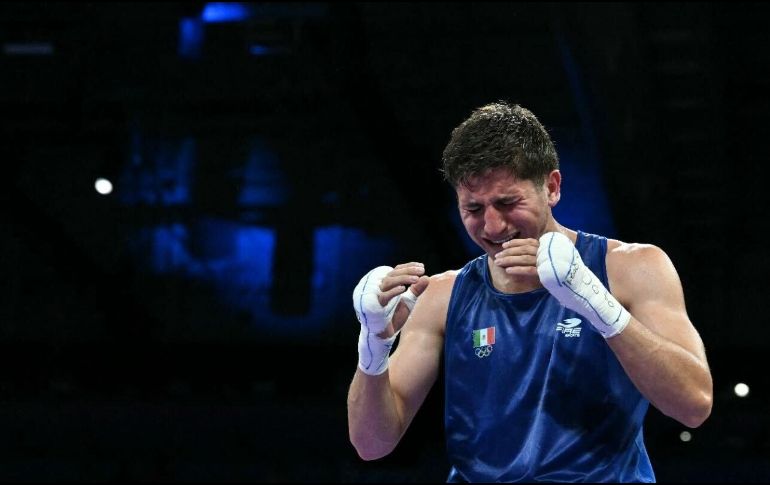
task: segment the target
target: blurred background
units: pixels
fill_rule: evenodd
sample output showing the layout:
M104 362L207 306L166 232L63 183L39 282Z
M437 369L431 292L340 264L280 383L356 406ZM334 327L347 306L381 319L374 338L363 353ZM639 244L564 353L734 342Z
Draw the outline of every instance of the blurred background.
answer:
M706 345L715 385L714 413L702 427L691 431L650 408L645 438L659 481L770 481L770 415L765 359L770 348L764 309L770 265L760 233L770 214L766 191L770 150L770 7L766 4L665 3L399 3L13 2L0 4L1 247L0 260L0 481L444 481L448 472L442 432L442 382L438 383L396 452L369 464L360 460L347 439L346 392L356 366L357 324L349 300L357 280L373 266L418 260L432 273L459 267L481 252L466 237L455 210L454 193L439 174L441 153L452 129L477 107L499 99L531 108L550 132L560 153L564 183L556 217L566 226L663 247L678 268L691 317Z

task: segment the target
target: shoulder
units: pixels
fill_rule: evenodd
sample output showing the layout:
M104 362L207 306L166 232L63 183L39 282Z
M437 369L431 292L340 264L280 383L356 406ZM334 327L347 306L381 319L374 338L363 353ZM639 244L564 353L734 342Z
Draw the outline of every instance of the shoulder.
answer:
M452 270L430 276L430 281L427 287L418 299L405 327L410 329L421 328L439 333L443 333L450 298L454 283L459 270Z
M449 270L442 273L435 274L430 276L430 285L449 285L451 286L454 282L457 276L461 270Z
M450 270L430 276L429 284L422 296L426 296L426 299L437 300L446 300L447 302L451 294L455 280L460 271L461 270Z
M628 243L613 239L607 239L607 262L608 272L612 269L626 269L642 267L651 265L670 264L670 260L665 252L660 248L652 244L640 243Z
M674 265L664 250L654 244L636 243L628 243L608 238L606 262L607 272L612 292L622 301L631 294L641 291L667 290L680 288L680 282Z

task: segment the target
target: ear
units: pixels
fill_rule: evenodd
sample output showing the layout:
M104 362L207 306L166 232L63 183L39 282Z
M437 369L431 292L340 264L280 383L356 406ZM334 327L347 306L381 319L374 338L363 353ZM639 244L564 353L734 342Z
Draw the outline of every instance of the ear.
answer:
M553 170L548 175L544 184L544 189L545 189L549 206L552 208L559 202L561 194L560 192L561 180L561 175L559 170Z

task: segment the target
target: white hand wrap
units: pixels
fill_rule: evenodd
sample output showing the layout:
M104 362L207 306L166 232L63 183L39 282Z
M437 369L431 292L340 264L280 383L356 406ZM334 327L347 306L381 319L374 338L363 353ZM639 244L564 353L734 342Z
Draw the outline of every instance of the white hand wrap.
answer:
M576 248L566 236L557 232L548 232L541 237L537 255L537 270L541 283L562 305L586 317L604 338L613 337L624 330L630 319L630 313L623 307L584 263Z
M353 291L353 304L356 314L361 326L358 343L359 362L358 367L365 373L371 375L380 375L388 368L388 359L391 348L400 330L391 337L384 339L377 336L390 324L399 302L403 300L411 312L417 298L410 290L392 298L384 307L379 303L380 285L382 279L394 268L387 266L381 266L372 270L361 279Z
M410 312L413 308L417 300L417 296L410 290L412 289L408 289L404 293L398 296L399 301L403 301L406 306ZM393 308L393 313L395 313L395 305ZM393 317L391 312L389 319Z

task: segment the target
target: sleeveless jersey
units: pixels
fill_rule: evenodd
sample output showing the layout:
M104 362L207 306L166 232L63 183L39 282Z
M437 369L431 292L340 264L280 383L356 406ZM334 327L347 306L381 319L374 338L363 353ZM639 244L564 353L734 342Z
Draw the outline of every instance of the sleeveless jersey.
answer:
M649 403L634 386L604 339L583 316L563 306L543 288L520 294L503 294L492 286L486 254L469 262L456 276L448 309L445 344L445 420L448 457L452 466L447 482L654 482L655 478L644 443L642 426ZM607 239L578 231L576 246L584 262L609 289L605 264Z

